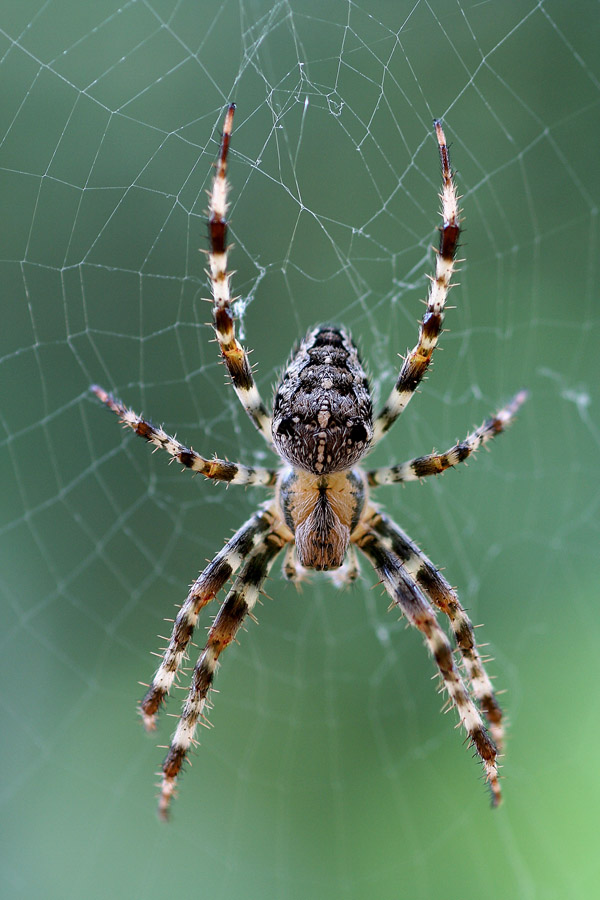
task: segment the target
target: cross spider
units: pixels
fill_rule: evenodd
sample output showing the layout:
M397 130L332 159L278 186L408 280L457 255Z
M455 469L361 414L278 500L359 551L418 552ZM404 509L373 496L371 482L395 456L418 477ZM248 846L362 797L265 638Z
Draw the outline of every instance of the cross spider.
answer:
M494 806L501 800L497 761L503 738L502 713L476 645L472 623L449 583L411 539L370 500L371 487L418 480L453 467L507 427L527 395L521 390L510 403L445 453L434 453L393 466L365 471L356 465L389 430L411 399L427 370L442 329L445 301L450 288L460 230L458 202L442 123L434 121L442 168L442 223L435 267L416 346L405 357L394 388L378 416L373 418L370 388L351 334L340 326L322 325L311 329L299 345L275 390L272 417L258 393L247 354L236 338L227 265L227 161L235 104L227 110L209 203L209 259L215 333L235 392L258 431L284 463L278 469L256 468L215 458L204 458L140 416L96 385L91 390L134 432L169 453L184 466L220 482L268 487L274 492L222 548L195 581L174 622L172 637L140 707L145 728L154 730L158 711L173 685L201 611L240 569L208 633L207 641L196 664L189 693L163 765L159 812L166 819L179 772L188 754L213 681L219 657L253 609L276 556L285 546L284 577L298 582L309 568L327 572L337 584L353 582L358 576L357 548L369 559L396 607L421 632L438 668L443 686L482 762ZM466 675L464 679L454 659L452 645L436 619L436 609L447 615Z

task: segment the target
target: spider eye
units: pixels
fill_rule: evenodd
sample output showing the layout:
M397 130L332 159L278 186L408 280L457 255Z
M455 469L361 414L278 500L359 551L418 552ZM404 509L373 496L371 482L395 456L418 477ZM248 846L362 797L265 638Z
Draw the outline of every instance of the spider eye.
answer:
M364 424L360 422L355 422L351 427L349 431L349 438L352 442L359 443L363 443L367 441L368 435L367 430Z
M279 436L291 438L294 434L294 422L292 416L284 417L278 425L276 431Z

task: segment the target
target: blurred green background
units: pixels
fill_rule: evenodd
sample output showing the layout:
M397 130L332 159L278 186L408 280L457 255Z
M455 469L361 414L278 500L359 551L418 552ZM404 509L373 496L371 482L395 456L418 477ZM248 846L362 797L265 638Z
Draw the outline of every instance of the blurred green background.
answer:
M598 446L598 5L591 2L301 2L154 0L146 2L3 0L0 15L0 165L2 324L0 343L3 772L2 881L6 897L391 898L585 898L597 896L599 783L595 755L598 740ZM433 666L418 635L404 629L365 564L361 583L342 593L317 576L299 594L274 571L258 619L224 657L211 721L166 827L155 818L155 774L175 721L163 715L158 741L142 732L134 709L171 615L199 570L263 497L261 490L223 489L182 474L130 435L88 394L89 383L99 382L203 452L256 463L270 458L226 385L207 322L204 210L225 104L238 102L231 156L233 267L242 328L266 396L294 341L317 320L343 321L360 342L379 396L390 390L401 352L414 343L438 219L439 162L430 122L443 116L466 218L461 272L432 376L372 461L383 464L448 446L524 385L532 395L511 431L466 467L427 484L383 489L378 497L455 583L495 661L490 664L510 719L502 809L491 812L479 770L435 692Z

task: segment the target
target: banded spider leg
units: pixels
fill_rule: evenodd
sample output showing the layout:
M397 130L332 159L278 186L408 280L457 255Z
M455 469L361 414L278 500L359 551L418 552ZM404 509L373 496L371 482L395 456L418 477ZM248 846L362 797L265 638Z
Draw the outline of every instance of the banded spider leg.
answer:
M251 616L262 586L275 559L287 540L273 531L268 531L248 556L241 571L227 595L208 633L207 641L196 664L190 689L162 768L163 773L159 803L159 813L162 819L167 818L171 799L175 790L178 775L190 749L195 743L194 736L205 706L207 697L212 685L220 654L230 644L246 617Z
M490 786L493 806L497 806L502 798L498 775L497 748L485 727L480 713L472 699L456 665L450 643L439 623L425 593L396 553L388 547L385 538L374 528L369 526L378 516L374 508L367 517L361 534L355 538L358 547L369 559L380 577L385 588L398 608L405 616L408 622L423 633L427 645L436 663L444 685L465 729L483 764L486 778ZM384 528L378 529L385 534Z
M458 200L445 137L440 121L434 123L439 147L442 171L442 223L436 259L435 275L431 280L425 312L420 325L418 343L406 356L395 385L389 397L374 423L373 446L385 435L403 411L416 391L428 368L442 330L445 303L450 289L460 231Z
M233 315L231 308L232 299L230 290L231 274L227 269L228 251L227 242L228 230L226 216L228 205L227 161L235 104L230 104L225 119L216 173L209 197L209 217L208 221L209 239L209 275L213 297L213 317L216 336L234 389L252 422L268 443L272 443L271 418L255 384L247 353L237 340Z

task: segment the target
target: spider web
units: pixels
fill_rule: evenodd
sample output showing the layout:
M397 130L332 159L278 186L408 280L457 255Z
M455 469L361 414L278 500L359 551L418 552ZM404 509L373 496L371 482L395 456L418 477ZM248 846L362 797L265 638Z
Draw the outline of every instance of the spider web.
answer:
M329 2L154 0L147 2L4 0L0 28L0 155L3 311L0 350L3 496L1 529L3 624L4 845L3 880L13 897L164 897L168 891L219 897L481 897L591 897L598 876L594 818L600 797L592 753L597 741L598 448L597 284L598 6L589 2ZM204 212L225 104L238 103L231 154L233 266L240 324L266 398L295 340L317 321L342 321L360 342L378 397L391 388L401 352L413 344L432 259L440 176L431 120L444 117L465 214L464 263L432 375L372 461L381 465L449 446L524 385L532 395L514 427L468 467L426 484L380 490L379 500L444 570L482 630L511 721L503 808L491 814L479 774L430 680L434 668L418 637L397 620L365 564L361 583L342 593L317 576L299 595L274 571L255 625L225 655L213 714L166 828L154 816L153 776L163 753L141 731L134 710L166 623L200 568L265 495L192 480L119 428L87 391L97 381L201 451L253 464L271 459L225 382L207 322ZM163 715L158 743L166 743L174 721Z

